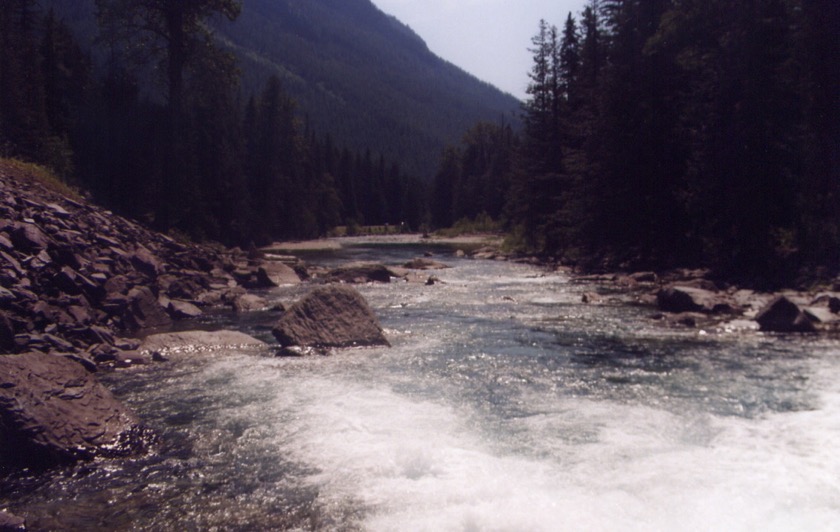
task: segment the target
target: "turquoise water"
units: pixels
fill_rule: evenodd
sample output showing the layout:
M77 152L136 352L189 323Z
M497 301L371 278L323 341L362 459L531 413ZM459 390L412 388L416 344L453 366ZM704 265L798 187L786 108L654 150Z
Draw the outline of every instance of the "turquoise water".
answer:
M647 317L652 311L620 299L603 305L581 305L580 294L598 289L527 265L436 257L454 268L433 273L445 283L432 286L399 283L358 287L378 314L394 347L343 351L331 357L290 359L236 352L180 355L165 363L109 375L106 382L163 436L159 453L133 460L92 463L34 480L18 479L6 484L0 504L28 517L33 529L120 530L510 530L836 530L840 519L840 361L840 345L835 339L771 336L753 331L663 329ZM409 248L356 248L331 256L313 256L309 260L330 263L343 258L380 258L396 264L419 253ZM227 324L269 340L272 314L258 314ZM292 301L306 288L276 289L265 294L271 300Z

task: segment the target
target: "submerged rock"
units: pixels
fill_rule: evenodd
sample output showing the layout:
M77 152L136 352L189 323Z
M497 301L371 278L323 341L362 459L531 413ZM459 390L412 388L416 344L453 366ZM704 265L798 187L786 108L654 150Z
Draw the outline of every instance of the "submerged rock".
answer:
M329 350L315 347L288 346L281 349L277 352L277 357L291 357L298 358L316 356L326 356L330 355Z
M63 357L40 353L0 356L0 460L12 466L42 468L99 456L112 457L131 455L145 448L149 441L151 433L142 427L135 415L124 406L81 365Z
M375 315L364 298L353 287L332 285L317 288L290 308L280 319L272 332L282 346L329 347L341 347L389 345Z
M264 349L268 347L266 343L241 332L226 330L218 331L191 331L155 334L147 337L137 351L143 353L162 354L176 351L185 351L229 349Z

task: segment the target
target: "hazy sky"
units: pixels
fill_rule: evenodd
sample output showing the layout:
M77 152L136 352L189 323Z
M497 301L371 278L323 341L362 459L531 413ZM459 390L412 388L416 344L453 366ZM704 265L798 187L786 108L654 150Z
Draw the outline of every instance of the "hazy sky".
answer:
M577 18L586 0L372 0L382 11L395 16L414 30L428 45L432 52L479 78L523 100L528 81L527 74L531 67L530 40L537 33L539 20L544 19L561 28L570 10Z

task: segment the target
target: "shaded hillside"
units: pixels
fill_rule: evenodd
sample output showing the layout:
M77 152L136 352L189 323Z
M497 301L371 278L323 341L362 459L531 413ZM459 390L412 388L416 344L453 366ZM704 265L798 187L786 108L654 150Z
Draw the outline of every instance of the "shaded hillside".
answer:
M458 140L465 130L478 121L518 120L519 103L516 99L477 79L431 53L422 40L408 27L381 11L368 0L243 0L242 13L235 23L218 22L219 37L237 56L242 74L243 92L246 97L259 92L272 74L280 77L285 89L299 104L299 111L315 131L332 134L338 144L357 150L370 150L400 163L404 172L426 178L432 175L443 147ZM41 5L52 8L89 43L95 24L91 21L93 0L45 0Z

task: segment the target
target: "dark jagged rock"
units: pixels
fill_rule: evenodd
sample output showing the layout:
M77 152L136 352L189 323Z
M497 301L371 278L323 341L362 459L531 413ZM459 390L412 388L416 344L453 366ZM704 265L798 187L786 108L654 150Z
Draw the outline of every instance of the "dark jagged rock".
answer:
M778 296L759 312L755 319L759 324L760 330L771 332L793 332L808 333L816 330L812 322L801 308L785 296Z
M142 427L134 414L121 404L80 364L62 357L39 353L30 353L21 355L0 356L0 459L12 465L40 468L101 456L106 457L127 456L143 450L150 441L151 433Z
M35 252L47 249L50 243L49 239L43 231L33 223L22 222L24 223L15 223L10 235L14 248L26 252Z
M328 282L341 282L355 284L362 284L370 282L391 283L392 272L385 266L381 264L371 263L352 263L332 270L326 274L325 279Z
M282 347L293 346L314 347L318 348L389 345L375 315L361 294L351 287L331 285L317 288L290 308L280 319L272 332Z
M186 301L176 300L171 300L167 308L173 319L182 319L195 318L202 315L203 311L195 305Z
M711 313L731 313L736 312L726 296L700 288L681 286L669 286L657 292L657 303L660 309L666 312L679 313L688 312Z
M416 258L408 262L403 265L404 268L418 270L431 270L446 269L450 267L438 261L431 260L427 258Z
M130 330L134 330L167 326L172 324L172 320L165 310L159 303L158 299L149 287L144 286L132 288L127 295L128 304L123 315L123 323L126 328Z

